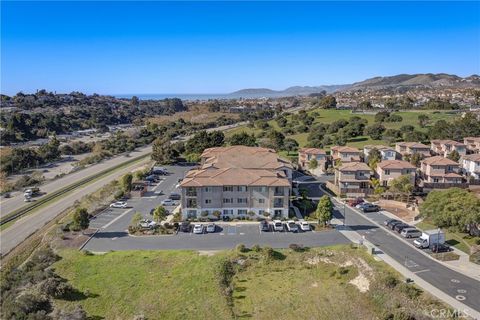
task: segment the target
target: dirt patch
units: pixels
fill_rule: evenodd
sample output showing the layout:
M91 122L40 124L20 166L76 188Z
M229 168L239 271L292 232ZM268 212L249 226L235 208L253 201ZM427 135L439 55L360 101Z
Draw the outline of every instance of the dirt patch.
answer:
M366 277L364 273L360 272L359 271L359 275L353 279L349 281L349 283L357 287L360 292L364 293L368 291L370 286L370 280Z
M213 250L200 250L202 251L198 251L200 257L201 256L213 256L219 251Z
M390 200L380 200L378 203L381 208L393 214L403 220L407 222L412 223L417 215L418 215L418 213L412 210L406 208L406 204L402 202Z

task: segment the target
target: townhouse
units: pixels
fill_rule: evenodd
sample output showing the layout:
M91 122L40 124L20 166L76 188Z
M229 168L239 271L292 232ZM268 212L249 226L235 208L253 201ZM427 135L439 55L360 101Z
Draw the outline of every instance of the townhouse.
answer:
M467 137L465 138L464 139L464 144L466 145L467 153L480 153L480 137Z
M421 161L421 175L423 180L420 185L425 189L458 187L466 187L466 185L463 181L463 177L459 174L460 164L442 156L432 156Z
M461 158L460 162L462 170L467 176L471 177L476 180L480 180L480 153L476 153L476 154L465 155Z
M451 153L456 150L460 156L465 155L466 153L466 145L462 143L452 140L432 140L431 143L431 149L434 155L440 155L446 157Z
M372 171L368 165L362 162L348 162L343 164L339 167L335 169L335 191L338 195L342 196L353 197L365 197L373 191L370 187L370 180L372 173Z
M327 162L328 158L326 153L324 150L316 148L301 148L298 152L298 164L299 168L305 171L309 171L316 175L324 173L327 167ZM317 161L317 168L313 169L309 167L309 162L314 159Z
M379 179L381 185L385 187L389 185L390 181L391 181L401 176L406 175L410 176L410 182L415 186L416 178L416 167L410 163L406 161L398 160L385 160L378 163L376 169L376 178Z
M395 148L396 152L397 152L403 156L408 155L418 154L422 155L425 159L425 157L429 157L431 156L431 152L430 147L424 144L417 142L400 142L396 143Z
M395 160L397 157L397 153L395 149L395 148L385 146L381 145L368 145L364 146L363 151L365 162L368 162L368 156L371 150L376 149L380 152L381 156L381 160Z
M288 162L279 158L274 150L265 148L238 146L205 149L201 156L201 166L188 172L180 185L182 194L181 205L182 218L211 217L218 215L222 218L232 218L245 216L254 216L288 218L289 206L289 199L291 192L292 165Z
M361 156L362 152L359 149L351 147L343 146L335 146L331 148L331 155L334 162L341 161L341 163L356 162L362 161L361 160Z

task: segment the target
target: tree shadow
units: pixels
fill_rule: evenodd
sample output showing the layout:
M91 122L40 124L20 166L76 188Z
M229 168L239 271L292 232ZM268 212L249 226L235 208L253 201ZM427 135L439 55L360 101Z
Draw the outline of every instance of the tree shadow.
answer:
M87 293L82 292L77 289L73 288L71 291L64 296L63 295L62 300L69 301L79 301L84 300L90 298L95 298L99 296L98 294L92 293L87 292Z

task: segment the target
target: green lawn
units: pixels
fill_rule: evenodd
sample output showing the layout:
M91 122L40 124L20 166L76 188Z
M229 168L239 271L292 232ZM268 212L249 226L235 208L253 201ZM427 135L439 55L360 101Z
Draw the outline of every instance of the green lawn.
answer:
M297 319L302 316L318 319L384 319L388 314L402 310L411 315L419 316L424 307L439 307L439 303L426 294L399 282L395 288L386 287L385 276L398 277L385 263L375 261L364 250L343 246L310 249L304 252L294 252L290 250L280 250L269 256L266 251L242 253L231 251L218 252L211 256L203 255L190 251L145 251L111 252L104 255L89 255L76 251L61 251L62 259L54 265L56 272L68 280L79 292L68 301L58 300L60 304L81 304L90 317L110 319L132 319L134 315L142 314L149 319L231 319L251 317L257 319ZM230 282L231 296L225 295L225 290L220 287L218 265L222 261L229 261L234 271ZM359 290L366 287L365 293ZM415 298L409 297L414 292Z
M464 252L470 255L470 247L475 245L475 240L479 238L471 237L467 233L453 232L447 230L443 230L445 231L446 241L447 243ZM427 230L438 229L435 225L427 221L423 221L416 224L416 227L422 230Z
M394 113L399 115L403 118L402 122L384 123L385 128L399 129L402 125L412 125L418 130L426 132L427 128L420 128L418 124L418 115L422 113L427 114L430 118L432 123L438 120L445 119L445 120L452 119L456 115L445 112L438 112L427 110L423 111L418 111L400 112ZM317 109L308 111L309 114L316 111L321 115L315 119L314 123L330 123L340 119L348 120L351 116L358 116L367 120L369 125L374 124L374 115L368 114L354 114L347 110L323 109ZM382 140L373 140L368 136L361 136L353 139L348 142L347 145L360 148L368 144L386 144L386 142ZM251 128L247 126L241 126L225 132L227 137L239 132L255 133L256 134L260 133L263 130L255 128ZM294 139L295 139L301 147L305 146L307 143L308 132L287 136ZM277 130L281 130L275 120L272 120L268 122L270 126Z

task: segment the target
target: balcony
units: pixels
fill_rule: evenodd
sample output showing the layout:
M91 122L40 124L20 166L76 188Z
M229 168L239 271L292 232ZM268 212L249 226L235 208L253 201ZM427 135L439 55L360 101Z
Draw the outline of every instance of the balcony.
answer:
M197 191L195 190L187 190L186 192L186 196L189 197L196 197L197 195Z
M274 196L283 196L285 195L285 191L283 190L275 190L274 192Z
M283 208L284 204L284 202L282 201L274 200L273 207L276 208Z

